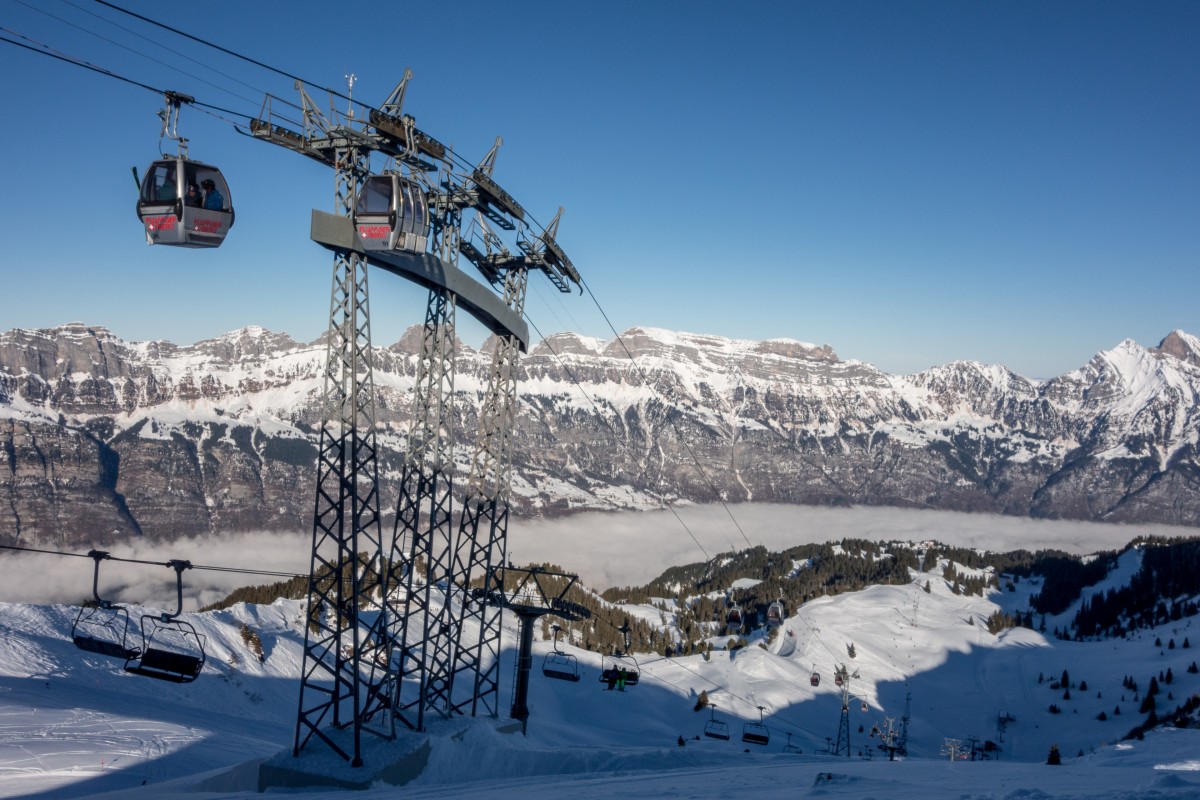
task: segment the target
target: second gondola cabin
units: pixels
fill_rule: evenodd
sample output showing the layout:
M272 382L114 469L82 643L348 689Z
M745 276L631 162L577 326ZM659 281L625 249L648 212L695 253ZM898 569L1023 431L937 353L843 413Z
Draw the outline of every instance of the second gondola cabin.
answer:
M180 157L153 161L142 180L137 210L145 229L147 243L194 248L220 247L234 222L234 212L228 185L218 168L210 165Z
M362 184L355 204L354 221L357 232L365 250L400 250L414 252L425 252L430 219L427 197L421 186L402 176L393 174L368 177Z

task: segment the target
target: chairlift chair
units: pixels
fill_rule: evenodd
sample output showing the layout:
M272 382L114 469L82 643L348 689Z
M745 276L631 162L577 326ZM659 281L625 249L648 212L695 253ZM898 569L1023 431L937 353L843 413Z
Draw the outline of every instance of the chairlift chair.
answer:
M603 658L602 663L602 669L599 682L608 683L617 681L620 674L624 670L624 686L629 687L637 685L640 678L640 670L636 660L631 655L618 652Z
M705 724L704 736L724 741L728 741L730 737L728 724L715 718L716 705L710 705L711 713L710 720Z
M395 173L367 177L360 189L355 205L354 224L365 251L400 250L421 253L426 249L430 220L427 196L420 185Z
M101 598L98 593L98 578L100 561L111 558L107 551L91 550L88 554L94 561L93 600L81 607L72 627L72 640L79 649L92 653L125 660L136 657L140 651L133 644L130 636L128 611L122 606Z
M813 687L818 687L820 683L821 679L820 673L814 670L811 674L810 679L810 685Z
M128 659L125 666L126 672L177 683L190 683L200 675L205 662L204 639L190 623L177 619L182 610L182 571L192 567L189 561L173 560L166 565L176 570L177 580L177 608L175 612L156 615L144 615L141 619L143 646L141 653Z
M745 723L743 728L742 742L749 743L766 746L770 740L770 733L768 728L763 721L763 706L757 706L760 713L760 719L758 723Z
M802 754L802 750L799 746L791 744L791 732L787 733L787 742L784 747L783 752L785 753L798 754Z
M580 676L577 659L574 655L563 652L558 646L558 635L561 630L561 626L553 625L554 640L553 651L546 656L543 662L542 669L543 675L549 678L576 682L580 681Z

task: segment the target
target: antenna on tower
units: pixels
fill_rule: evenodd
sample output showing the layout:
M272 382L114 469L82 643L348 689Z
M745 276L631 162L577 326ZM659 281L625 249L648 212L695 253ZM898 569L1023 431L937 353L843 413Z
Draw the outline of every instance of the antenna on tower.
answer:
M354 112L352 102L353 87L357 80L357 76L353 73L344 74L348 87L348 98L347 116L350 120L354 118Z

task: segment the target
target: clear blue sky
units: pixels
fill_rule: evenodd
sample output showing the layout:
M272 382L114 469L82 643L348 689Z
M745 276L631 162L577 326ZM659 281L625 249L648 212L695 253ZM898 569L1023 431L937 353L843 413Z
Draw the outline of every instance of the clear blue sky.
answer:
M1150 346L1175 327L1200 334L1200 2L652 2L392 3L363 6L340 21L333 4L310 2L164 4L130 0L125 7L317 83L344 90L346 72L358 75L354 96L378 105L409 66L415 74L405 105L420 127L475 160L503 135L495 177L543 223L566 206L559 237L618 331L637 324L750 339L787 337L832 345L840 355L904 373L962 357L1006 365L1032 378L1060 375L1128 336ZM231 183L238 224L217 252L147 248L136 217L130 165L144 169L157 153L159 97L147 91L1 43L0 329L51 326L74 320L107 326L125 338L190 342L254 323L310 341L324 331L331 258L308 240L309 208L332 208L332 175L314 162L236 134L228 123L185 108L182 126L194 157L220 165ZM256 115L264 90L294 100L291 81L146 25L88 0L0 0L0 25L149 85L185 91L218 106ZM543 280L532 290L527 311L543 334L568 329L608 339L608 326L588 297L559 296ZM371 282L374 341L386 345L423 317L424 293L378 274Z

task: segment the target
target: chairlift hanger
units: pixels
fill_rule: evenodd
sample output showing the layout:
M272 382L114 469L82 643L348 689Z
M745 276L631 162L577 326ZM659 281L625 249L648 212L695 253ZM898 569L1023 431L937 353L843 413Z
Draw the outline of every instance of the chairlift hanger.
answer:
M182 572L192 568L191 562L182 560L172 560L166 564L176 571L177 604L175 612L156 615L145 614L141 619L143 643L142 652L126 661L125 670L131 673L176 683L190 683L198 677L205 663L204 639L190 623L178 619L182 611Z
M132 644L129 628L129 614L125 607L101 598L98 591L100 562L112 558L108 552L92 549L87 555L94 560L93 599L92 604L81 607L72 627L72 640L79 649L105 656L127 660L139 656L140 650Z

